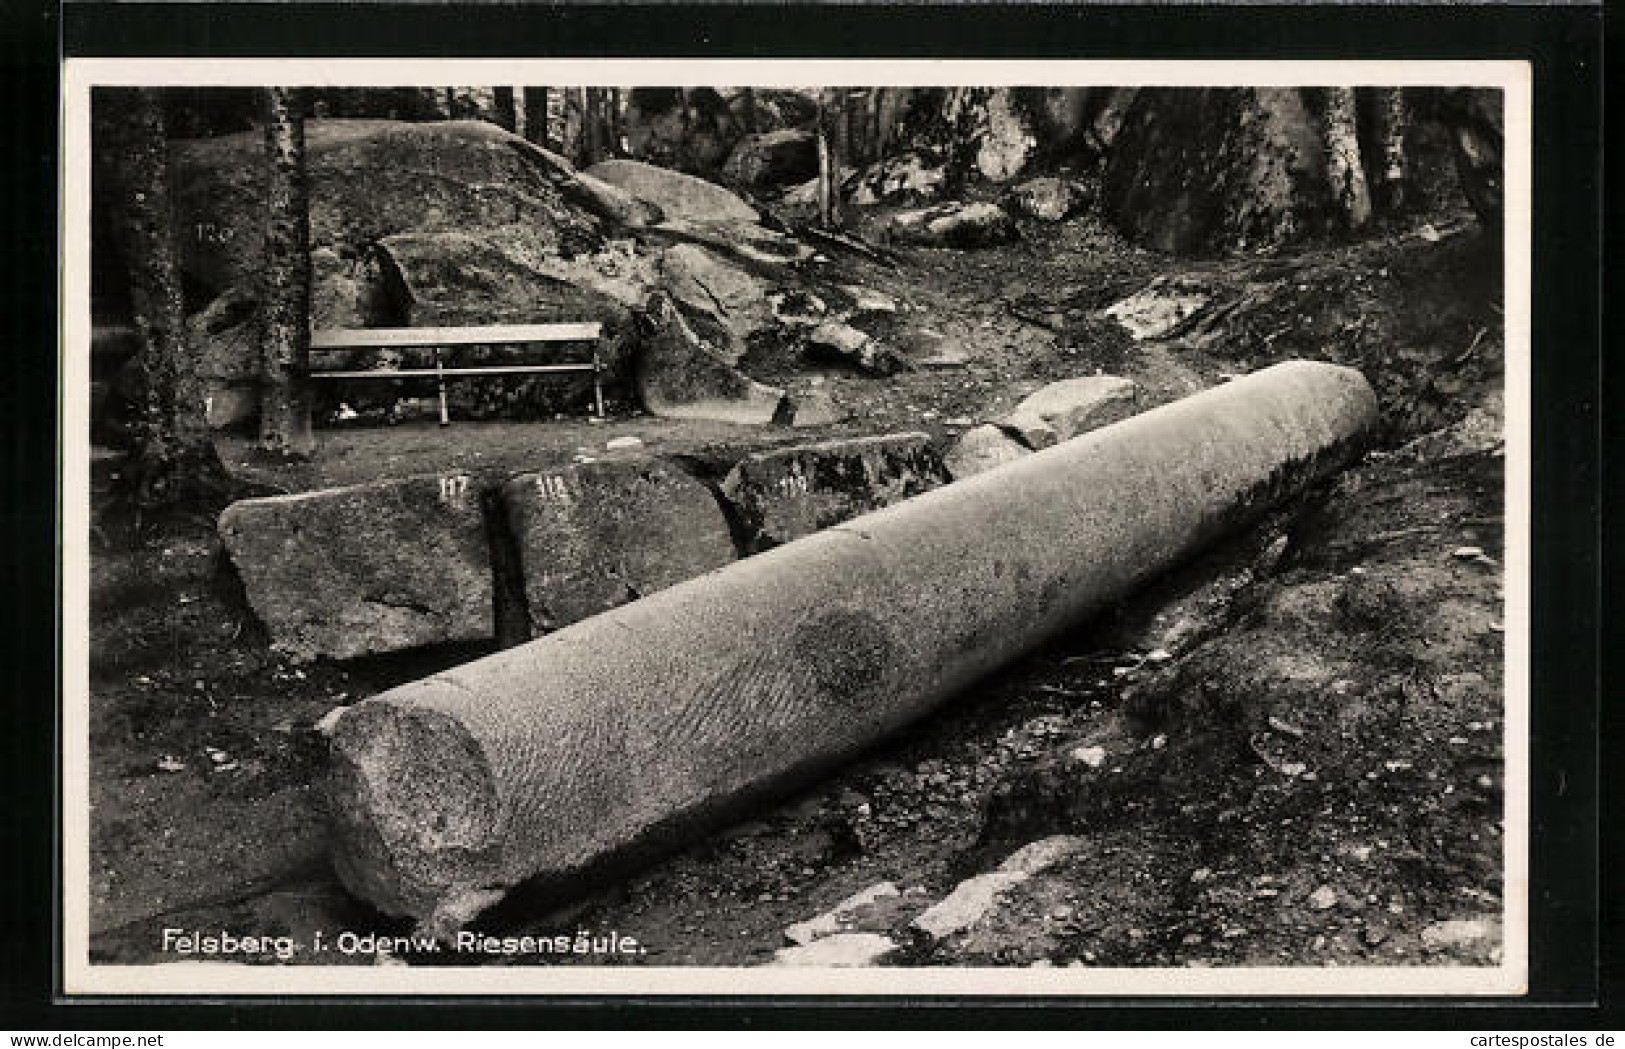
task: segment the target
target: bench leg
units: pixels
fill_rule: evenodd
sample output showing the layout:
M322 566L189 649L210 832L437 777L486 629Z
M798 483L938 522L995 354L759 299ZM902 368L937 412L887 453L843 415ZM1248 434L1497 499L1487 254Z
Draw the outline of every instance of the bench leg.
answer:
M449 426L449 418L446 381L440 351L436 348L434 355L438 392L439 425L443 427Z
M595 346L592 359L593 369L594 399L596 416L601 420L605 418L605 410L603 398L601 381L602 367L599 353Z

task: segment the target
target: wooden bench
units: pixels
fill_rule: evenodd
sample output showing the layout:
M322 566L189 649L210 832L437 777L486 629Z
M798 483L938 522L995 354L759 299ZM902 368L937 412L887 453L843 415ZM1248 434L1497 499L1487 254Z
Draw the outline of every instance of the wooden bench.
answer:
M437 381L440 426L449 425L446 381L463 377L588 372L593 375L594 411L598 418L605 417L601 380L603 369L600 348L602 325L596 321L567 323L446 327L332 329L314 332L309 346L313 353L376 348L433 350L432 368L310 370L309 377L314 380L391 379L433 378ZM442 352L461 346L529 345L557 343L589 343L593 351L589 362L550 364L508 364L447 367Z

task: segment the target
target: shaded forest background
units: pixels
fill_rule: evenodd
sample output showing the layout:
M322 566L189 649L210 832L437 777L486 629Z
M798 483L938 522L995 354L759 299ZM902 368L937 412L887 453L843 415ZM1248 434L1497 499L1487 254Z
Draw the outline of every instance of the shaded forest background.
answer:
M570 260L600 255L615 237L673 223L651 213L638 193L609 192L595 166L625 159L697 177L728 188L761 223L757 233L727 232L733 250L789 230L908 236L909 230L864 221L889 209L981 201L1046 222L1093 214L1137 247L1189 259L1249 255L1359 239L1467 200L1486 226L1500 224L1501 107L1498 91L1438 88L877 87L829 89L457 86L450 87L98 89L95 115L93 311L100 331L133 330L140 339L121 399L137 407L125 434L146 466L132 473L142 502L163 502L218 485L207 436L216 404L257 413L263 449L296 457L311 452L307 329L424 323L423 310L409 318L407 284L443 286L436 323L481 323L499 319L503 296L459 297L473 272L487 285L518 279L527 312L616 317L639 306ZM951 248L996 244L1015 228L995 210L992 225L956 222ZM517 161L501 142L468 130L489 125L539 148ZM197 377L223 360L245 361L206 397ZM326 159L315 191L306 159L306 124ZM389 128L446 127L447 132L412 136ZM695 204L702 225L727 218ZM631 321L610 323L624 337Z

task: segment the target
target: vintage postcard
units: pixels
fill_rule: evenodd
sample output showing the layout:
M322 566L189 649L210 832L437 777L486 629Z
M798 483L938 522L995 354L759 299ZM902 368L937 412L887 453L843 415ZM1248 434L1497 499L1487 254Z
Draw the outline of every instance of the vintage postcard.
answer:
M1528 985L1531 79L1522 62L844 61L67 59L63 99L63 990L67 994L1047 995L1521 995Z

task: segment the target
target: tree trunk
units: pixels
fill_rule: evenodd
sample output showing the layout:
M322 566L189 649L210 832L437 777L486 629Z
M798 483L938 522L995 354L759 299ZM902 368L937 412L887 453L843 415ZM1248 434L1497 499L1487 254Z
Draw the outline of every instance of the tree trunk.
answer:
M519 112L519 106L515 88L505 85L492 88L495 107L495 122L506 130L517 133L517 126L522 118Z
M155 88L108 91L119 197L115 216L128 272L133 320L142 340L138 360L142 388L135 427L135 469L129 473L138 507L155 509L192 502L195 508L212 506L227 489L227 477L209 433L205 391L196 355L189 344L184 301L176 259L167 173L167 147L160 95Z
M875 159L882 159L891 151L891 147L899 139L902 119L912 97L913 89L894 87L877 88L878 95L876 106L876 134L874 146Z
M545 87L527 87L514 89L523 93L524 129L520 134L528 140L547 149L553 149L554 141L550 135L549 96L549 89ZM516 99L516 109L520 107Z
M1345 232L1356 235L1369 224L1371 217L1371 200L1361 156L1354 89L1345 87L1325 89L1322 123L1327 181Z
M1465 194L1474 211L1486 226L1497 230L1503 221L1504 207L1504 114L1501 92L1483 89L1458 88L1447 90L1439 105L1439 118L1450 130L1457 171Z
M586 88L564 88L560 134L560 153L575 166L579 168L587 166L586 117Z
M308 372L311 263L309 255L308 187L306 183L304 125L296 110L293 89L272 87L266 93L267 205L264 254L260 447L266 451L287 456L308 456L314 447L305 377Z
M584 166L590 166L613 155L611 111L612 103L611 89L603 87L589 87L583 89L583 100L582 111Z
M841 91L825 89L819 93L817 120L818 178L818 197L820 225L828 230L838 228L841 222L839 193L840 161L837 149L838 131L842 116Z
M608 157L624 157L625 151L623 144L625 136L624 117L624 100L621 88L606 88L606 126L609 140Z
M1400 212L1406 205L1406 183L1407 175L1404 142L1410 123L1409 111L1402 89L1394 88L1370 88L1366 93L1372 115L1371 123L1376 165L1374 198L1378 208L1387 213Z

